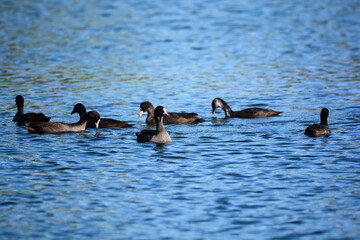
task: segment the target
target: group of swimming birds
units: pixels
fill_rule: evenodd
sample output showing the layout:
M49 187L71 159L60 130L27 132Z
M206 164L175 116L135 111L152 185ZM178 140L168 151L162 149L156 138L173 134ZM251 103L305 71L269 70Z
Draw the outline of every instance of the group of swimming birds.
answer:
M76 123L49 122L52 117L47 117L42 113L24 113L24 98L19 94L16 98L17 112L12 121L30 124L22 126L31 133L41 134L46 133L67 132L72 131L76 132L83 131L87 128L126 128L134 125L127 122L106 118L100 118L100 114L95 111L87 111L84 105L80 103L75 105L71 114L78 113L81 119ZM164 127L164 124L194 124L203 120L195 113L183 113L167 112L163 106L157 106L154 110L154 106L150 102L146 101L140 104L139 118L147 111L146 123L151 124L156 123L156 130L143 130L136 133L138 142L152 142L163 143L170 142L171 138ZM220 108L224 110L226 118L256 118L278 116L281 112L263 108L249 108L239 111L233 111L225 101L219 98L215 98L212 102L212 113L215 114L216 109ZM304 133L309 136L315 137L330 134L331 132L328 126L328 118L329 112L327 108L322 108L320 116L321 120L320 124L314 124L307 127Z

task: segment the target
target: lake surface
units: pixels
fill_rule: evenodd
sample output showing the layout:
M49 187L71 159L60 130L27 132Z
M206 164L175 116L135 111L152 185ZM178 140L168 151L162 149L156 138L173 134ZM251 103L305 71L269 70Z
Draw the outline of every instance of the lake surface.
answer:
M64 1L37 1L5 0L0 2L0 109L2 136L0 143L0 239L298 239L359 239L360 231L360 1L232 1L135 1ZM81 102L90 110L97 110L102 116L127 121L136 125L126 129L100 129L101 135L91 128L87 132L37 135L29 133L11 120L16 113L15 98L18 93L25 97L25 112L42 112L52 117L51 121L76 122L79 116L70 115L74 104ZM173 142L164 145L137 143L135 133L146 128L145 117L138 118L139 104L146 100L165 106L168 112L196 112L205 121L194 125L166 125ZM250 107L269 108L284 112L278 117L255 119L225 119L221 108L212 116L211 101L216 97L222 97L235 111ZM329 128L333 131L329 137L310 138L303 134L307 125L320 122L319 116L322 106L330 110Z

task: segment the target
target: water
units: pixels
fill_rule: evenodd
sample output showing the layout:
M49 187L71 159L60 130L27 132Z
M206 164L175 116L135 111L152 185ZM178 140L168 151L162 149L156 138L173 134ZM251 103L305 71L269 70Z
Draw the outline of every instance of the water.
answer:
M360 1L181 1L177 2L161 1L5 1L0 2L0 45L1 63L0 108L2 136L0 143L0 239L76 238L109 239L357 239L360 234L360 99L360 33ZM52 117L52 121L77 122L78 116L69 115L74 105L80 101L90 110L98 110L102 116L128 121L136 126L126 129L102 129L98 136L93 128L85 132L41 135L31 134L11 121L16 112L15 97L18 93L25 97L25 111L42 112ZM205 121L195 125L165 126L174 141L165 145L137 144L135 133L147 127L144 117L138 118L139 104L145 100L164 105L169 112L197 112ZM220 96L235 110L251 107L264 107L284 112L278 117L259 119L225 119L222 111L211 114L211 100ZM331 136L310 139L303 134L307 125L318 122L321 107L329 107Z

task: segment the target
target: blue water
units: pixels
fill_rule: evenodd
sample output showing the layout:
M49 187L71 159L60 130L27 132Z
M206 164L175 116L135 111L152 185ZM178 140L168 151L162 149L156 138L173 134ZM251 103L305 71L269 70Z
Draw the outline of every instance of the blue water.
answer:
M360 239L360 0L332 1L203 1L84 1L37 1L5 0L0 2L0 109L2 137L0 143L0 239L306 239ZM79 116L70 115L74 105L80 101L90 110L97 110L102 116L127 121L136 125L126 129L101 129L99 136L93 128L81 133L33 135L11 121L16 112L15 97L18 93L25 97L25 112L41 112L53 117L51 121L76 122ZM138 118L139 104L146 100L165 106L168 112L197 112L204 121L195 125L166 125L173 142L164 145L136 143L135 132L148 127L144 117ZM222 110L211 115L211 100L221 96L235 111L250 107L264 107L284 112L278 117L255 119L225 119ZM308 125L320 121L319 116L322 106L330 110L329 126L333 133L329 137L310 138L302 134Z

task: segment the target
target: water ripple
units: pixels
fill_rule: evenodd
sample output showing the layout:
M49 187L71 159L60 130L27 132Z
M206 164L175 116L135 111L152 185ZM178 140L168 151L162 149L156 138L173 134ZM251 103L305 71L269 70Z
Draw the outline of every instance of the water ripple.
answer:
M73 1L41 2L2 1L0 5L0 54L2 58L0 70L0 114L3 128L0 143L0 221L0 233L3 238L68 238L149 239L259 239L334 239L338 238L357 239L359 234L359 157L360 153L359 106L359 10L358 1L301 3L269 1L221 1L165 2L149 1ZM42 112L52 117L52 121L77 122L79 117L70 114L74 104L81 102L90 110L98 110L102 116L131 122L135 127L124 129L100 129L98 135L93 128L81 133L33 135L11 121L16 111L15 97L18 93L25 96L25 111ZM139 104L146 99L156 105L164 105L169 112L196 112L205 121L192 125L165 125L173 141L167 144L137 143L135 133L142 129L155 127L146 125L144 117L138 118ZM215 96L224 98L235 111L254 106L283 111L279 117L256 119L225 119L221 109L212 115L211 102ZM318 121L321 107L330 108L329 125L333 133L328 137L310 138L303 134L307 126Z

